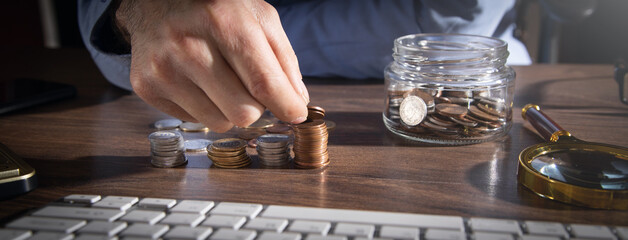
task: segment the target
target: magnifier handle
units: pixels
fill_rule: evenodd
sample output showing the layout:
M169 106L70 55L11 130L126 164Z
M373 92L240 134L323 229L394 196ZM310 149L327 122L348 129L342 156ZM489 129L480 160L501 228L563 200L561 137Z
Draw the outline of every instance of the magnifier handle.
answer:
M542 136L548 141L556 141L554 134L561 131L565 130L556 123L549 117L543 113L538 105L531 104L527 104L522 110L522 116L525 120L529 121Z

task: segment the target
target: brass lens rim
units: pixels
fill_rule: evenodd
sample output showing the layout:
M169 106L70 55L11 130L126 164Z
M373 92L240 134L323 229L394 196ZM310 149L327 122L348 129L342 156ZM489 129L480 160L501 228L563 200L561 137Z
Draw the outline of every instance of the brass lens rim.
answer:
M571 149L594 149L592 150L618 155L628 156L628 149L617 146L599 143L588 142L577 140L569 142L562 141L536 144L525 149L519 154L518 182L538 195L547 198L570 204L592 208L603 209L624 210L628 210L628 190L620 190L589 188L575 185L552 179L540 173L531 166L531 162L535 157L553 152L563 151Z

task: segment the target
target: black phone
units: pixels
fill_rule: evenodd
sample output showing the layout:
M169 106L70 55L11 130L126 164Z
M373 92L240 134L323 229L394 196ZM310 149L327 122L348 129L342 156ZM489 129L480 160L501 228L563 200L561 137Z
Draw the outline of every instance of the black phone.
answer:
M53 101L75 97L77 92L75 87L71 85L60 83L45 81L36 79L20 78L22 79L0 80L0 115L13 111Z

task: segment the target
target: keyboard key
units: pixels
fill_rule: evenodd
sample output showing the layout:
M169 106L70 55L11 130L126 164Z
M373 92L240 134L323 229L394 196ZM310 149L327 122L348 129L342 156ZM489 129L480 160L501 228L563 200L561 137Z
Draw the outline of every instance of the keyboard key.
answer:
M102 196L98 195L86 195L74 194L72 195L71 195L64 197L64 201L66 202L83 203L94 203L100 200Z
M165 217L167 215L163 212L159 211L141 210L137 210L137 209L130 212L121 218L121 220L125 221L134 222L141 222L150 224L154 224Z
M169 239L188 239L199 240L206 239L212 232L212 228L204 227L197 227L195 228L187 226L176 226L165 235L164 238Z
M237 230L225 228L220 228L217 232L210 237L211 240L253 240L256 236L257 235L256 231L250 230Z
M246 218L241 216L232 216L216 215L212 215L206 219L202 224L204 226L209 226L217 228L230 228L236 230L240 228L246 221Z
M330 221L390 225L430 228L435 228L459 230L463 230L463 219L458 216L427 215L403 213L382 212L338 209L323 208L305 207L283 206L271 205L261 214L263 217L292 219L301 220L311 220Z
M359 237L355 237L357 238L353 238L353 240L394 240L396 239L388 238L369 238Z
M28 240L70 240L74 238L73 234L62 233L56 232L45 232L41 231L36 233Z
M572 232L576 238L603 239L615 239L615 237L612 233L608 227L604 226L595 225L579 224L572 224L571 226Z
M104 208L117 209L123 211L125 211L129 209L132 205L131 203L123 202L114 202L104 201L100 201L93 204L92 207Z
M482 218L471 218L469 222L471 228L473 232L489 232L506 233L519 234L521 233L521 229L517 221L511 220L496 219Z
M110 202L118 202L129 203L132 205L138 202L139 200L140 199L136 197L118 196L106 196L106 197L101 200L101 201Z
M327 234L331 227L331 223L329 222L315 221L299 220L295 220L292 224L289 229L289 231L294 232L313 233L321 235L327 235Z
M340 236L328 235L325 236L321 235L308 235L306 238L306 240L348 240L348 238L344 236Z
M521 240L560 240L563 238L551 236L529 235L524 235L519 237L521 237Z
M11 228L23 229L30 230L35 230L52 231L59 232L70 233L75 231L86 224L86 221L82 220L67 219L51 218L39 217L27 216L15 220L6 225L6 227Z
M92 220L96 220L113 221L121 217L124 213L123 211L111 209L88 208L82 207L76 207L54 206L49 206L41 209L33 213L32 215L37 216L51 217L68 218L79 219Z
M32 235L32 232L27 230L7 229L0 229L0 239L13 240L22 240L26 239Z
M409 239L418 240L420 232L418 228L407 227L387 226L382 226L380 230L380 237L386 238L401 239Z
M628 227L616 227L616 231L620 238L625 240L628 239Z
M176 203L176 200L174 199L153 198L145 198L140 201L138 205L141 207L155 208L159 208L166 209L173 207Z
M184 225L192 227L196 227L199 224L205 219L204 215L200 215L195 213L172 213L168 215L159 223L173 225Z
M136 223L125 229L121 234L121 236L128 237L136 237L156 239L163 235L168 231L169 227L168 225L156 224L158 225L153 225L142 223Z
M286 233L268 232L264 232L256 239L259 240L300 240L302 239L301 234L297 233Z
M425 238L428 240L462 240L466 239L466 235L461 231L459 230L453 230L433 229L427 229L425 234Z
M244 216L250 218L255 218L264 207L260 204L250 204L238 203L222 202L217 205L211 212L211 214L230 215L240 216Z
M115 237L110 237L106 235L90 234L81 234L77 236L72 240L116 240L119 238Z
M532 235L540 235L560 237L567 237L569 236L563 225L560 223L553 222L531 221L525 221L525 225L527 226L528 233Z
M256 218L250 220L244 228L263 231L268 231L281 232L285 229L289 222L285 219L278 219L260 218Z
M78 230L78 233L96 234L100 234L112 237L119 233L127 227L127 222L116 222L96 221L92 221L82 228Z
M171 212L177 212L196 213L201 215L205 215L214 205L214 201L204 201L188 200L184 200L180 202L175 206L175 207L171 209Z
M375 226L373 225L362 224L342 223L337 223L336 226L334 233L337 235L344 235L362 237L372 238L375 230Z
M504 233L497 233L481 232L477 232L473 234L475 238L475 239L488 240L515 240L515 239L512 234Z

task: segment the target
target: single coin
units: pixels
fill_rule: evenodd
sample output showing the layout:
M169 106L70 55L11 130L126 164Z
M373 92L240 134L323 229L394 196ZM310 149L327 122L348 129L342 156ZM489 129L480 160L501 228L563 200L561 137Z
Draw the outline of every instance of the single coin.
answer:
M324 114L325 114L325 110L322 107L318 106L307 106L308 110L319 112L323 113Z
M211 145L214 150L221 151L229 151L229 152L241 150L241 149L246 147L247 146L247 142L243 140L235 138L224 138L226 139L222 139L214 141Z
M238 135L238 137L245 140L249 140L254 139L266 133L262 130L247 129L243 129Z
M436 112L444 116L461 118L465 116L466 115L468 110L465 107L455 104L446 103L436 104Z
M245 128L253 128L262 129L266 128L270 126L272 126L273 122L272 120L265 118L260 118L255 122Z
M492 115L497 116L501 118L505 118L507 114L506 113L505 109L506 109L505 105L502 103L490 103L489 104L487 100L481 100L476 106L481 110Z
M154 123L154 127L158 129L159 130L165 130L174 129L178 127L182 124L182 121L178 119L161 119L163 120L159 120Z
M287 143L289 140L289 136L281 134L264 134L266 135L262 135L257 138L258 145L263 145L268 143L272 144L273 143Z
M267 128L266 127L266 132L270 133L285 134L289 134L292 129L289 125L280 123L276 123L271 126Z
M336 123L332 121L328 120L324 120L328 131L331 131L335 129L336 125Z
M195 152L202 152L207 151L207 147L212 143L212 141L207 139L193 139L189 140L185 140L184 144L185 146L186 151Z
M208 128L204 125L202 123L184 122L183 123L179 125L179 128L184 131L189 132L196 132L209 131L209 128Z
M156 131L158 132L154 132L149 135L149 139L152 140L158 141L161 140L166 140L177 139L182 136L181 135L180 133L173 131Z
M500 118L499 117L485 112L481 110L476 106L470 106L469 108L469 112L474 116L478 118L492 122L496 122L500 120Z
M401 119L405 124L411 126L415 126L422 122L425 117L427 113L427 107L425 103L421 97L411 95L405 98L401 103L399 111Z

